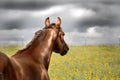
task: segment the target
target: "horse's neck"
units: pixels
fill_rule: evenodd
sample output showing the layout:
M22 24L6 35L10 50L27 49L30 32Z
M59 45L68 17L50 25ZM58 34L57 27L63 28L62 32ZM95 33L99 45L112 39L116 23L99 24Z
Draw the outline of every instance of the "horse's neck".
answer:
M50 58L51 58L52 50L53 50L53 45L54 45L53 36L50 36L50 35L53 35L53 33L51 32L50 33L46 33L45 36L43 38L41 38L41 40L39 42L36 46L33 46L32 50L31 50L32 52L31 52L32 53L31 55L32 55L33 59L35 60L35 62L39 63L44 65L47 70L49 66ZM34 45L34 44L33 45Z
M26 56L32 58L33 59L35 63L45 66L46 69L48 70L50 60L53 48L55 38L57 35L56 36L54 31L46 30L47 31L43 33L42 36L39 37L33 41L32 42L29 46L30 47L26 47L25 49L18 51L15 55L11 56L15 58L15 56L18 60L18 57L21 58L25 57L26 60Z

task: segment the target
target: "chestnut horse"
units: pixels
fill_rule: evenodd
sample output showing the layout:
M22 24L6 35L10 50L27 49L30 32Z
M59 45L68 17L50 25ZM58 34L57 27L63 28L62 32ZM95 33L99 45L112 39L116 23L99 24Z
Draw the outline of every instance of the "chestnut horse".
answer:
M49 16L45 21L45 28L42 29L44 30L40 30L36 32L34 38L32 40L24 49L20 50L14 55L10 58L6 56L6 55L1 52L0 55L0 80L50 80L48 74L48 70L51 56L53 51L60 54L62 56L66 54L69 49L65 41L64 40L64 35L65 35L60 26L61 26L61 20L59 16L58 19L56 23L54 23L50 24Z

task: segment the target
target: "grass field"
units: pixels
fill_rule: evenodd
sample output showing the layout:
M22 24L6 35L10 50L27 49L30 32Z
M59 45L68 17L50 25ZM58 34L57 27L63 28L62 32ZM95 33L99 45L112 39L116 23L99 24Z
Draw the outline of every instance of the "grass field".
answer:
M66 56L61 56L57 54L53 53L51 60L50 66L49 69L49 73L51 80L120 80L120 46L72 46L71 45L70 50ZM9 56L10 56L17 51L17 50L22 48L23 47L12 46L8 47L9 46L5 47L0 47L0 51L4 52Z

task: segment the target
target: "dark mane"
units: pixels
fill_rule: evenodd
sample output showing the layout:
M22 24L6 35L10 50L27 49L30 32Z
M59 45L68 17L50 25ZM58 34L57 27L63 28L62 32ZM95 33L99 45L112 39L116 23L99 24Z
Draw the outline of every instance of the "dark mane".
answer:
M42 28L44 29L42 30L38 30L40 31L35 32L35 35L31 41L27 44L25 48L22 49L17 51L17 53L21 53L29 48L34 41L41 35L43 30L45 29L52 28L52 25L55 25L55 23L51 23L53 24L50 24L50 26Z
M27 44L25 48L22 49L17 51L17 53L21 53L29 48L32 44L39 36L42 32L42 30L40 30L36 32L35 31L35 35L31 41Z
M22 49L17 51L17 53L22 53L22 52L27 50L31 45L42 33L42 31L45 29L52 28L52 24L53 26L57 24L53 23L51 24L47 27L44 27L43 30L39 30L40 31L35 32L35 35L31 41L27 44L25 48Z

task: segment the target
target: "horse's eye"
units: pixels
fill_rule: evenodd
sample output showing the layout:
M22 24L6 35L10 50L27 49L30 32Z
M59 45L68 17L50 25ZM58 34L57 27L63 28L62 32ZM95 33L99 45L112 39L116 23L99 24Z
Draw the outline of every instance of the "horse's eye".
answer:
M63 37L65 34L66 33L63 33Z

